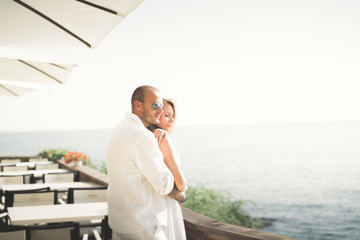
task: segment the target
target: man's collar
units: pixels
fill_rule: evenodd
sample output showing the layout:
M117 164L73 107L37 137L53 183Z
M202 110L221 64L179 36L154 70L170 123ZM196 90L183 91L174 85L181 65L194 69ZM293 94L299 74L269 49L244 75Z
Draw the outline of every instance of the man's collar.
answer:
M135 121L139 123L140 124L145 127L143 123L139 117L135 114L130 112L127 112L125 115L125 117Z

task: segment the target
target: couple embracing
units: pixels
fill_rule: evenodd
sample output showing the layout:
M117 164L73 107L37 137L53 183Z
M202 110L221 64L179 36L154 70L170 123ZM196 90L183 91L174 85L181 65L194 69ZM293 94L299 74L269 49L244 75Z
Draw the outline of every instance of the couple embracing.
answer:
M108 194L108 206L109 224L113 231L113 239L120 240L181 240L186 239L183 219L180 205L186 200L186 181L180 169L178 155L168 135L173 130L176 114L174 102L162 98L160 91L152 86L139 86L133 93L131 100L132 112L126 114L124 119L114 129L109 140L107 152L107 166L109 179Z

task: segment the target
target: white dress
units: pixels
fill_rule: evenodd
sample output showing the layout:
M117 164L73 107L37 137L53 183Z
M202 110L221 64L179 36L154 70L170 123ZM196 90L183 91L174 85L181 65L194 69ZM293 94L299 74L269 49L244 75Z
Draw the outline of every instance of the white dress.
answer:
M168 218L167 223L168 223L167 227L164 228L167 238L167 240L186 240L185 228L183 218L181 207L178 201L170 197L166 196L165 197L167 208Z
M167 240L186 240L186 235L183 217L181 208L180 203L176 200L168 196L165 196L166 203L167 207L167 227L164 228L165 233L167 237ZM180 154L177 152L175 152L176 157L175 162L176 160L178 164L180 167Z

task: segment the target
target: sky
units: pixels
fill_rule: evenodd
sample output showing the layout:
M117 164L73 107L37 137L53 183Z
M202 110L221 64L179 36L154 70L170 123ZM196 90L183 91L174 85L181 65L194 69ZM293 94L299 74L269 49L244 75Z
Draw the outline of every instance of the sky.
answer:
M284 0L219 0L175 1L145 0L129 15L94 49L31 49L26 51L52 55L77 63L66 83L44 91L33 91L21 97L0 97L0 132L15 131L39 131L113 128L130 109L130 97L135 88L143 84L156 86L164 97L175 99L178 105L177 126L227 125L270 123L360 121L360 13L360 2L347 0L306 0L302 1ZM0 52L8 50L0 47Z

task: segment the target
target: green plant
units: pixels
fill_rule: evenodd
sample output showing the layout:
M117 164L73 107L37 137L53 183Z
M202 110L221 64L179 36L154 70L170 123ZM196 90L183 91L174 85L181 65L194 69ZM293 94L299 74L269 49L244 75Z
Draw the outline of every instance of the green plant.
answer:
M238 225L250 228L256 228L256 225L252 218L243 210L244 205L249 202L234 200L228 195L223 194L216 191L212 189L208 189L203 186L198 187L189 187L187 191L187 201L184 206L192 210L215 219L217 221L231 224Z
M107 174L107 170L106 163L102 163L101 165L92 163L93 162L88 162L86 166L88 166L88 167L96 170L105 174Z
M59 160L64 159L66 163L81 161L82 161L84 165L91 165L89 160L87 156L85 154L77 152L61 149L56 149L50 148L52 149L46 149L39 153L38 156L45 157L49 159L51 161L56 162Z
M58 149L54 149L50 148L52 149L46 149L39 153L38 156L45 157L43 158L47 158L51 161L56 162L61 159L66 155L67 151L67 150Z
M106 174L107 174L107 168L106 163L103 163L99 169L98 170L103 173Z

